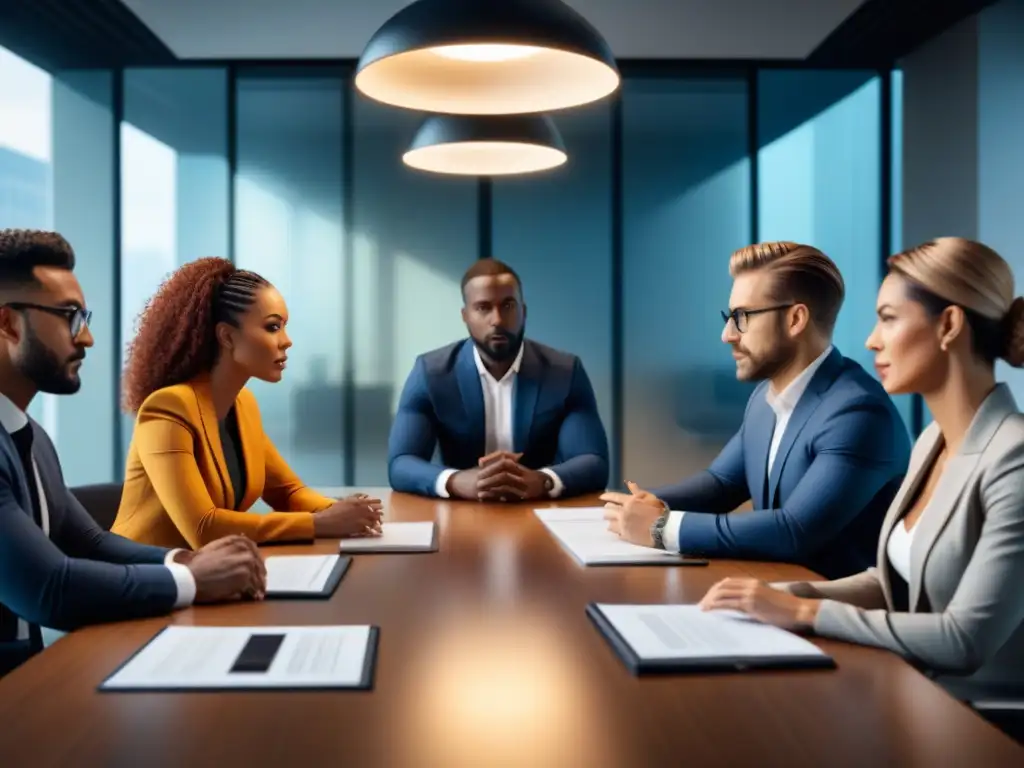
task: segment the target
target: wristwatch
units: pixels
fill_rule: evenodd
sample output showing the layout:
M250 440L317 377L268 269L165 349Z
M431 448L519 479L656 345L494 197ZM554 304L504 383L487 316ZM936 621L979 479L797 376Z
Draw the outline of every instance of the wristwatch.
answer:
M545 472L544 475L544 490L545 494L549 496L554 487L554 480L549 474Z
M664 549L665 547L663 536L665 527L669 517L670 511L667 504L665 504L664 513L651 525L650 532L654 548Z

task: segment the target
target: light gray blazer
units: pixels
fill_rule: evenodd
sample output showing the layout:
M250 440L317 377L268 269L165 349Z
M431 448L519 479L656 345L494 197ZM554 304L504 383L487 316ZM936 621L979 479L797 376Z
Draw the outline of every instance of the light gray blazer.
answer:
M967 700L1001 694L1019 695L1024 688L1024 419L1006 385L1001 384L981 403L957 455L949 457L929 504L917 522L911 549L911 575L907 606L894 603L894 580L899 587L903 580L892 568L887 557L887 540L895 524L902 519L944 442L935 422L925 429L915 444L905 479L890 507L882 527L877 554L878 567L837 581L787 584L788 591L804 597L823 598L813 629L818 635L889 649L916 663L957 696Z

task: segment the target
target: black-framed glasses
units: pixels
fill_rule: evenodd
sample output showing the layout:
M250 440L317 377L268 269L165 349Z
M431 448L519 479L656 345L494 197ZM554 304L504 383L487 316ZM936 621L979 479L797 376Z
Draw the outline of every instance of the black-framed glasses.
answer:
M795 305L791 303L790 304L778 305L769 307L754 309L737 308L728 312L720 311L724 323L728 323L731 319L739 333L743 333L747 331L749 317L760 314L787 309Z
M68 321L72 339L77 338L84 328L88 327L92 314L90 310L78 307L58 307L25 302L9 302L3 306L18 310L33 309L55 315L65 317Z

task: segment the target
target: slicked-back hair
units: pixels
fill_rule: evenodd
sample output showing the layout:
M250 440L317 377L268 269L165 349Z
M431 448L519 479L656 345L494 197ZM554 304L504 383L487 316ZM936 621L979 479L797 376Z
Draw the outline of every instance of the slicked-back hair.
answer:
M729 270L732 277L755 271L762 271L771 277L771 299L775 302L796 302L807 306L813 323L826 335L831 335L845 296L845 284L837 265L816 247L785 241L774 241L746 246L731 255Z

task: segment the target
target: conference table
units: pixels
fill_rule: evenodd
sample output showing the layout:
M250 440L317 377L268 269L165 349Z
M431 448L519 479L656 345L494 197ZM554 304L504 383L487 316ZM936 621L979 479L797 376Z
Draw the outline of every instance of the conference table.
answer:
M437 520L440 550L429 554L358 554L330 600L269 601L187 609L167 617L93 627L71 633L0 681L0 764L7 766L203 766L207 765L478 766L959 766L1024 766L1024 750L895 654L814 638L836 660L836 669L632 676L585 614L587 602L697 602L714 582L729 575L749 575L772 581L814 577L799 566L716 560L707 566L581 567L531 513L535 505L493 505L423 499L384 490L385 521ZM96 687L167 623L190 625L283 625L372 624L380 630L372 691L100 694ZM320 541L312 545L266 547L269 554L336 552L338 542ZM558 504L597 505L594 496Z

